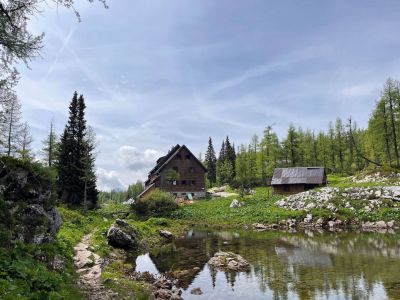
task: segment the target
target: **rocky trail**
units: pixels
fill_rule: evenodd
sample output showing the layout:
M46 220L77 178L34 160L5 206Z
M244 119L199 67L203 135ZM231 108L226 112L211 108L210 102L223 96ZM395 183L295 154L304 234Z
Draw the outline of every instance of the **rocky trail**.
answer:
M86 295L86 299L91 300L103 300L118 299L118 295L114 292L104 286L101 282L101 271L102 273L101 265L103 261L100 256L90 250L90 246L91 234L86 234L83 238L74 248L75 255L74 258L74 264L79 275L78 285Z

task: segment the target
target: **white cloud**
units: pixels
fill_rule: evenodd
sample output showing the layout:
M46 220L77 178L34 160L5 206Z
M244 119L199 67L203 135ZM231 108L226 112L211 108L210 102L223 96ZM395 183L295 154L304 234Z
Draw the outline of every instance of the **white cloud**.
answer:
M152 149L148 149L141 151L137 148L133 146L125 145L118 148L117 154L118 160L122 166L124 166L133 171L137 171L148 168L155 164L155 162L159 156L161 156L160 152L156 150Z
M98 168L97 171L97 181L98 187L100 190L109 191L112 189L125 189L127 186L123 183L119 177L119 173L118 172L114 170L108 171L102 168Z

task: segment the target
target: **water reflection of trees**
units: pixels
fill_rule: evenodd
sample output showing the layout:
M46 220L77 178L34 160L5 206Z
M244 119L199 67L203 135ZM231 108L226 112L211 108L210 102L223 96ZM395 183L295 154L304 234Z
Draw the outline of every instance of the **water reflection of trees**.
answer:
M398 299L400 292L400 284L396 277L400 266L400 242L397 235L369 233L334 233L324 234L316 233L312 234L300 233L294 234L271 232L258 233L248 232L234 233L227 231L210 233L200 232L183 239L179 239L172 245L154 252L151 257L160 272L175 270L188 270L196 267L203 268L210 257L217 251L231 251L240 254L252 264L252 270L243 275L252 278L258 282L259 288L262 293L272 292L273 299L288 299L293 292L300 299L326 298L335 295L342 295L349 299L368 299L379 296L373 294L381 283L389 299ZM233 288L238 275L232 271L225 273L227 283ZM210 269L211 282L215 287L216 273ZM194 280L196 273L187 281L186 288Z

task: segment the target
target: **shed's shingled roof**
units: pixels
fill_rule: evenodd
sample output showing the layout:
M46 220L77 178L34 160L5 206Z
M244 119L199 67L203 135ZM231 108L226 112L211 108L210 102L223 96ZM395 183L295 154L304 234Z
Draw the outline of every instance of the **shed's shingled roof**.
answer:
M325 169L322 167L296 167L294 168L276 168L274 171L273 177L270 185L296 184L321 184L325 183Z

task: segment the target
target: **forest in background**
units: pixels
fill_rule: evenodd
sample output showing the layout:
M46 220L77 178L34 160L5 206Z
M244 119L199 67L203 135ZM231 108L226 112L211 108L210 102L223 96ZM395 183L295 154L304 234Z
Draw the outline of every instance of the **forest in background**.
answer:
M248 145L242 144L236 148L228 137L223 141L217 158L212 140L210 137L204 162L208 169L207 180L209 186L229 184L235 187L241 186L250 187L265 185L276 167L301 167L318 166L325 167L328 173L337 173L341 175L349 175L367 169L387 171L397 171L400 165L399 156L400 105L400 82L389 78L385 83L380 97L371 114L366 128L359 128L351 118L344 120L338 118L333 122L329 122L327 130L317 132L307 129L297 128L291 123L285 138L279 139L272 126L266 127L261 138L255 134Z

